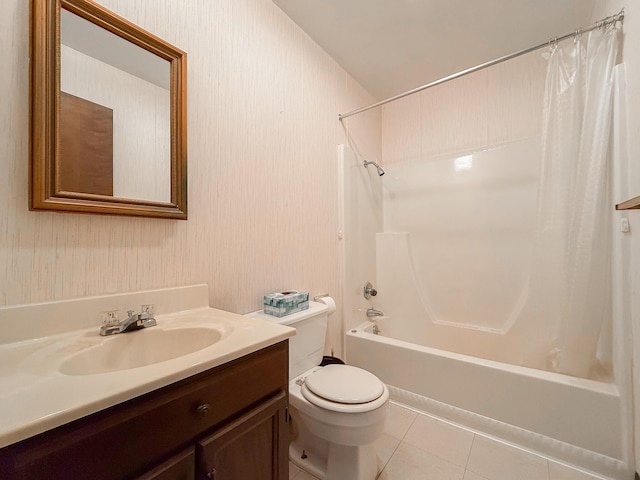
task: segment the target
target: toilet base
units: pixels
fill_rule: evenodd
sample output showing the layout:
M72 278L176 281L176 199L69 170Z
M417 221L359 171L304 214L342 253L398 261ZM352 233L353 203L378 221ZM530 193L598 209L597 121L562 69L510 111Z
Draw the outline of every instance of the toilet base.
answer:
M323 458L312 451L307 449L303 449L300 445L295 442L291 442L289 446L289 460L295 465L306 472L322 480L325 480L326 464L326 458Z
M315 449L307 447L303 448L301 444L293 440L289 447L289 458L295 465L321 480L375 480L378 473L377 457L373 445L357 446L348 446L328 443L317 438L315 439L324 444L315 446L325 451L325 455L316 453Z

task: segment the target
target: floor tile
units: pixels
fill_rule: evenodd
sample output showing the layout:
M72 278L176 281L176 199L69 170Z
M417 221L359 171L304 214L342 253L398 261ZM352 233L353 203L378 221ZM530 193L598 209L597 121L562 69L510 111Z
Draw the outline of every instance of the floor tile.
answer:
M474 439L467 465L468 470L492 480L549 480L547 460L543 458L524 451L490 439L477 435Z
M304 471L300 470L292 479L293 480L318 480L317 478L310 474Z
M289 480L318 480L317 478L301 469L291 462L289 462Z
M422 450L435 455L443 459L460 466L465 467L470 454L474 434L445 422L423 415L419 415L411 426L404 438L404 442L408 443Z
M464 475L463 480L488 480L488 479L468 470L466 470Z
M383 433L380 438L376 441L374 445L378 462L378 469L382 470L394 453L400 443L400 440L390 435Z
M404 442L402 442L391 459L386 466L379 477L379 480L462 480L464 472L463 468L446 461L432 454L423 451Z
M416 412L407 409L395 404L390 403L389 413L385 425L385 433L398 439L402 439L418 415Z
M291 462L289 462L289 480L293 480L296 475L301 471L298 467Z
M597 476L591 475L569 467L549 460L549 474L550 480L600 480L603 478Z

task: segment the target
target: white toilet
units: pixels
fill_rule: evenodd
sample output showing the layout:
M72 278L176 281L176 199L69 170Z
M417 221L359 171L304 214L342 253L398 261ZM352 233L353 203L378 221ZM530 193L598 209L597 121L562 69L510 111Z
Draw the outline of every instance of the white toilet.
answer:
M290 460L301 468L322 480L374 480L378 472L377 462L373 444L383 431L388 409L389 390L376 376L360 368L344 365L317 366L322 360L326 329L329 314L327 305L316 302L309 302L309 309L280 318L268 315L260 311L247 314L252 317L279 323L296 328L296 336L289 339L289 401L292 420L292 439L289 450Z

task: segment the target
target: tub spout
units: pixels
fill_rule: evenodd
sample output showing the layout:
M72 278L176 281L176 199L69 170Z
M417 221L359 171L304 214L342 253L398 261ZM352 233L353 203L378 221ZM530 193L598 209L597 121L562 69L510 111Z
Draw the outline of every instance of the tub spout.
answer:
M368 308L366 312L367 317L370 318L379 316L383 316L385 314L381 311L377 310L373 308Z

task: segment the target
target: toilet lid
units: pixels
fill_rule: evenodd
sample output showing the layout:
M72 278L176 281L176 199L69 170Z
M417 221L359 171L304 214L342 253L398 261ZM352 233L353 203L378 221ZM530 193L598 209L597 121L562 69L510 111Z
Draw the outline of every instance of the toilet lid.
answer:
M361 404L373 401L380 397L384 391L384 385L376 376L365 370L356 367L344 365L327 365L306 377L305 384L309 391L318 396L330 401L345 404Z

